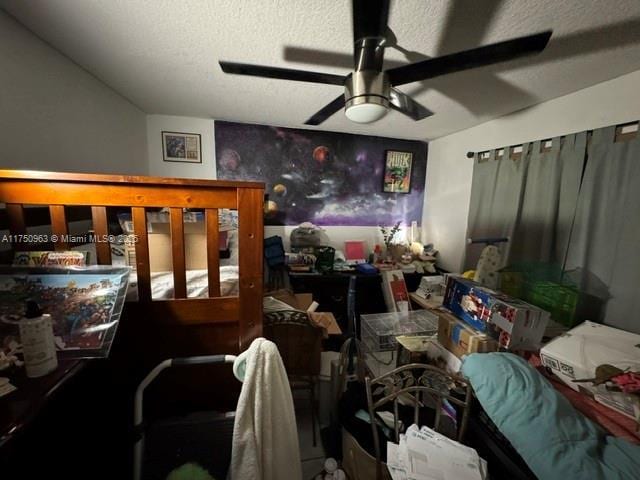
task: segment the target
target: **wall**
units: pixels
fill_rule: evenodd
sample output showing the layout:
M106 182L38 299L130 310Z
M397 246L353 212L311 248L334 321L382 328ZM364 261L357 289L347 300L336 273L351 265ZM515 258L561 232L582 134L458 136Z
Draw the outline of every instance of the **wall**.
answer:
M0 142L2 149L0 156L0 168L12 168L103 173L131 173L144 174L147 170L146 154L145 113L121 96L28 31L5 13L0 10L0 57L2 64L0 71Z
M434 243L439 252L439 266L451 271L459 271L463 265L473 165L473 160L466 158L467 151L481 151L554 136L638 120L640 116L640 103L637 99L640 82L640 70L620 77L482 124L429 142L429 159L427 167L423 221L423 240Z
M150 175L192 178L216 179L214 131L214 121L210 119L161 115L147 115L148 170ZM202 142L202 154L203 162L199 164L163 162L161 131L173 131L191 133L200 133ZM344 242L348 240L366 240L369 249L373 250L374 244L382 244L382 237L377 227L329 227L324 227L333 247L344 250ZM285 249L289 249L289 236L294 227L276 226L265 226L265 237L276 235L282 236L285 245ZM395 238L399 239L407 235L401 231Z

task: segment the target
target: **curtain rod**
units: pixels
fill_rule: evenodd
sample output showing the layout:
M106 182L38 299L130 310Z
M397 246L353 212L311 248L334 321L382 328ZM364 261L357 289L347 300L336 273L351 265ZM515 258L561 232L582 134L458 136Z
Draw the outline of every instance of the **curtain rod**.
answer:
M639 121L634 121L616 125L616 129L622 130L619 133L626 133L637 132L640 130ZM494 150L498 150L506 148L513 148L522 147L526 143L534 143L530 141L531 142L524 142L506 147L501 147L483 150L479 152L468 151L466 155L467 158L474 158L475 154L480 154ZM567 137L565 136L570 135L581 132L573 132L575 133L565 134L561 135L560 138ZM587 135L589 136L593 134L593 130L587 130ZM540 141L543 142L551 141L551 137ZM605 126L600 128L606 128ZM627 129L626 131L622 131L625 129Z

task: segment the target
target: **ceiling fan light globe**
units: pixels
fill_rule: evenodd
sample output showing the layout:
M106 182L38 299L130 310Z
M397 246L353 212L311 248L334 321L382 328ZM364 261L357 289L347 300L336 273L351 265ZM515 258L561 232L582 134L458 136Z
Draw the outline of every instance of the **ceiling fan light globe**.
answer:
M388 109L382 105L374 103L363 103L345 107L345 113L348 119L354 122L366 124L374 122L384 117Z

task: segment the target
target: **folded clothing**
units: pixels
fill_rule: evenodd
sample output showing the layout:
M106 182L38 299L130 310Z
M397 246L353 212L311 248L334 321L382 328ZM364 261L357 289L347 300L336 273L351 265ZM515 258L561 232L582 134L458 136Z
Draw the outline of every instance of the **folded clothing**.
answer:
M537 476L546 480L588 479L593 480L636 479L640 470L640 447L624 440L607 435L602 429L573 408L570 402L553 388L549 382L523 359L515 355L507 353L484 353L467 356L462 364L462 373L469 379L478 400L487 414Z

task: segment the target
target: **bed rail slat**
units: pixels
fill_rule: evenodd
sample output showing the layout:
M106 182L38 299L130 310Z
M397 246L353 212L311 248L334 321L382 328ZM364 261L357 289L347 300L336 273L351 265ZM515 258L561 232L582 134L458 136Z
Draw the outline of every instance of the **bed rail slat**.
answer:
M218 209L206 209L206 226L207 248L208 289L210 297L220 297L220 277L219 246L219 222Z
M240 351L246 350L253 339L262 335L262 306L263 250L263 199L264 193L263 189L243 188L238 190L238 215L239 281L240 299L241 297L239 327L240 333Z
M50 213L52 234L56 236L58 240L54 243L54 249L58 251L69 250L69 244L66 238L68 235L68 227L66 219L65 209L64 205L50 205L49 208Z
M146 307L145 312L155 322L167 324L194 325L203 325L219 323L234 323L238 322L239 316L239 303L237 297L222 297L214 299L202 298L194 298L167 300L157 300L153 301Z
M27 223L24 218L24 207L18 203L7 203L7 214L9 217L9 230L12 234L17 235L22 235L27 233Z
M149 254L147 230L146 215L146 209L143 207L131 207L134 231L136 238L135 247L137 276L138 296L139 301L146 302L151 301L151 290L150 273Z
M112 260L111 257L111 250L109 242L105 241L108 237L108 225L106 207L91 206L93 230L97 238L95 243L97 258L97 263L101 265L111 265Z
M6 209L8 217L9 229L12 234L26 234L26 223L24 213L24 208L22 204L16 204L6 203Z
M9 230L12 235L22 235L27 233L26 222L24 214L24 208L22 204L8 203L6 205L6 210L8 217ZM15 251L22 251L27 250L25 242L11 242L12 246Z
M174 298L186 298L187 295L186 280L185 248L184 243L184 233L183 212L182 208L170 208L170 215L171 236L172 252L173 277L174 281Z

